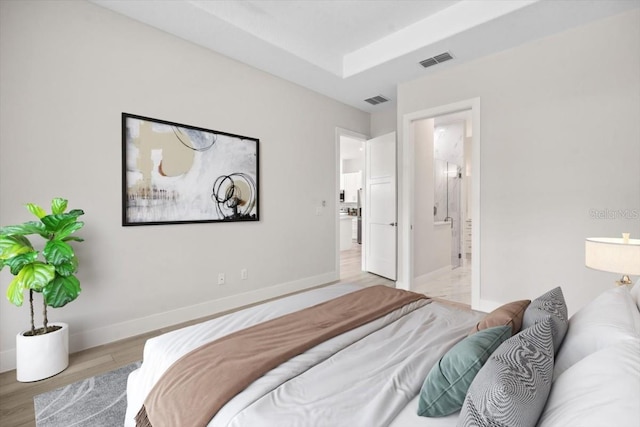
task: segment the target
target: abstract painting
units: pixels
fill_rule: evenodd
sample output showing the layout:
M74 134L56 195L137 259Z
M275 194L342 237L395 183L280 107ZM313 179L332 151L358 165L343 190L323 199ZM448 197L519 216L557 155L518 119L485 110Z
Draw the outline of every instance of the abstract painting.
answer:
M140 116L122 113L123 182L122 221L123 226L206 222L259 221L258 172L258 139Z

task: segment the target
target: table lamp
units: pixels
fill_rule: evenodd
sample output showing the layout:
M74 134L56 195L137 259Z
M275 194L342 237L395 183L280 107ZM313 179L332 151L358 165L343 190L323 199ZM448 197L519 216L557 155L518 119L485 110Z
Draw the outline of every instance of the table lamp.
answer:
M640 239L629 239L629 233L623 233L623 238L586 238L585 245L585 265L590 268L598 270L622 274L624 276L618 281L616 281L617 285L632 285L629 275L640 275Z

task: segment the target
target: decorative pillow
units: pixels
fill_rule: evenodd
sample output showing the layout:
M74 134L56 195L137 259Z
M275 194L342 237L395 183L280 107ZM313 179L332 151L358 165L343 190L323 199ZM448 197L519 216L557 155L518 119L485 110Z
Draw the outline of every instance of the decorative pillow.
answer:
M551 387L554 355L551 320L548 316L547 319L538 322L502 343L477 374L469 389L463 404L458 422L458 427L498 426L521 427L534 427L543 409Z
M522 324L522 329L525 329L550 316L554 348L555 354L558 351L566 333L568 326L568 314L566 305L562 291L560 287L556 287L532 301L525 311Z
M623 340L640 337L640 314L626 286L620 286L605 291L573 315L569 322L569 327L563 344L557 355L554 370L555 379L575 363L592 353Z
M517 334L521 329L524 312L531 302L530 300L520 300L505 304L492 311L473 327L469 335L471 335L481 330L492 327L506 325L512 327L512 335Z
M499 345L511 336L511 327L506 325L485 329L464 339L458 343L447 352L432 369L426 378L420 392L418 415L429 417L440 417L448 415L460 410L468 389L477 373Z
M588 427L614 426L619 427L638 427L640 420L640 339L628 339L596 352L584 358L571 367L561 376L555 380L539 423L539 427L573 426Z

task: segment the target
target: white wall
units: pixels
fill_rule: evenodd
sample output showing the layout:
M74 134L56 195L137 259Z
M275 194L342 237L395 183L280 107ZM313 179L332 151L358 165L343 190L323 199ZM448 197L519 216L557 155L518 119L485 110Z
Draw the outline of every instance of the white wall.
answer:
M345 159L343 160L342 173L353 173L362 172L364 168L364 156L362 155L355 158Z
M258 300L336 279L335 181L336 177L335 128L339 127L361 133L369 133L370 115L89 3L77 1L1 1L0 10L0 224L5 225L32 219L22 205L28 201L46 205L54 195L69 198L71 207L85 209L85 228L79 233L86 241L77 245L83 291L78 300L65 307L50 312L50 320L65 321L71 324L71 351L75 351ZM260 138L260 221L254 223L204 224L121 227L121 112L127 112L251 137ZM15 334L28 327L28 307L17 308L0 299L0 370L11 369L14 363ZM11 278L6 269L0 274L0 286L5 289ZM226 272L227 285L216 285L217 272ZM314 215L324 199L327 203L323 216ZM249 280L240 281L240 268L248 269Z
M413 273L416 285L427 279L429 274L451 266L451 228L447 225L434 225L433 211L435 191L433 166L434 162L434 119L427 119L414 122L415 147L414 152L415 159L414 190L414 225L413 229L414 237L413 242L414 258Z
M379 107L382 110L371 112L371 121L370 132L371 138L384 135L396 131L397 122L396 121L396 108L390 108L390 106L383 105Z
M554 286L562 285L571 313L600 292L611 287L617 275L589 270L584 265L584 238L591 236L618 236L625 231L640 236L640 93L640 13L638 9L466 64L398 86L398 121L406 114L477 97L481 100L481 224L474 224L474 233L481 232L481 300L499 303L524 298L534 298ZM622 213L606 219L598 219L598 213L607 209Z

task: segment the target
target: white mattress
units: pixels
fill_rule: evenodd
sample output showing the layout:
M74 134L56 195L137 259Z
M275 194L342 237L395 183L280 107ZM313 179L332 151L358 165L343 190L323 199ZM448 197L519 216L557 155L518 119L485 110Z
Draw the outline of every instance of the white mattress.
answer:
M208 426L242 427L247 426L273 427L292 426L351 426L355 425L409 427L414 426L440 427L456 424L444 424L445 419L432 420L415 415L417 408L415 398L426 375L442 354L462 338L482 315L433 302L425 305L425 300L408 305L375 321L319 345L266 374L225 405L212 420ZM146 395L165 370L178 358L201 345L239 329L340 296L361 288L353 285L340 284L303 293L267 303L151 339L145 344L143 366L130 375L127 388L128 404L125 426L134 426L133 418L141 406Z

